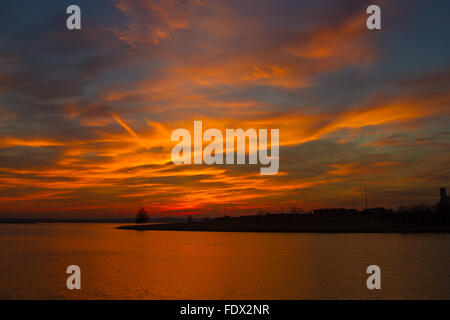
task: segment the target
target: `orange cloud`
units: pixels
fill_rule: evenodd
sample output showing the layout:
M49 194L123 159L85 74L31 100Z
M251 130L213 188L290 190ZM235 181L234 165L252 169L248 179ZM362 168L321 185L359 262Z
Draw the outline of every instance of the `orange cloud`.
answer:
M39 139L33 138L29 139L25 139L10 137L3 137L5 138L0 138L0 147L12 147L17 146L38 147L59 146L63 145L63 143L58 141L46 139Z
M437 118L445 125L450 101L448 92L441 92L449 73L394 85L389 96L366 97L346 105L343 98L337 111L329 97L318 105L307 96L321 77L344 68L366 71L381 57L373 38L367 35L364 10L347 13L335 23L317 21L306 26L296 21L285 30L278 20L273 28L255 12L254 19L228 1L168 0L116 0L115 4L128 20L127 29L114 31L120 39L111 48L123 46L122 40L134 47L129 60L123 59L119 65L105 66L108 74L88 74L85 78L95 80L81 98L59 99L69 102L61 108L64 120L74 127L47 131L38 122L28 127L26 109L0 109L0 121L8 131L0 139L0 184L0 204L3 210L37 211L86 210L133 212L136 207L144 206L160 215L193 212L224 214L258 209L279 210L280 206L302 205L306 208L335 202L329 200L344 195L350 203L362 184L383 185L387 181L397 188L434 181L445 182L448 159L448 137L431 140L414 133L426 119ZM223 132L228 128L280 128L280 173L273 177L262 177L255 166L176 166L171 164L170 151L175 143L170 138L173 129L186 128L193 132L193 120L202 120L204 129L217 128ZM399 132L416 140L408 145L408 150L398 155L390 149L403 146L392 140L377 140L380 131ZM60 109L52 107L51 121L58 118ZM1 90L5 89L10 80L4 77L0 81ZM439 147L439 155L428 151ZM111 47L102 42L102 51ZM89 35L89 43L94 42L94 35ZM40 136L43 130L48 136ZM184 38L177 37L182 31Z

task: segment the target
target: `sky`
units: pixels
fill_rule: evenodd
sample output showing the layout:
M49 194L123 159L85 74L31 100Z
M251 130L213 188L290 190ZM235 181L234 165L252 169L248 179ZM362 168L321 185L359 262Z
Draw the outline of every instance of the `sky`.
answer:
M261 0L140 0L16 1L8 0L1 3L0 22L0 217L49 217L53 218L130 217L142 206L154 217L190 214L215 216L252 214L261 210L274 212L327 207L363 208L365 186L368 191L368 206L394 208L406 204L434 204L438 199L440 187L449 187L450 139L450 3L444 0L412 1L319 0L315 1ZM203 129L252 128L280 129L279 173L272 176L260 176L260 165L176 165L171 162L171 132L179 127L193 131L193 120L203 120ZM73 3L79 5L82 13L82 30L71 31L66 28L66 8ZM366 9L372 3L381 7L382 30L368 30Z

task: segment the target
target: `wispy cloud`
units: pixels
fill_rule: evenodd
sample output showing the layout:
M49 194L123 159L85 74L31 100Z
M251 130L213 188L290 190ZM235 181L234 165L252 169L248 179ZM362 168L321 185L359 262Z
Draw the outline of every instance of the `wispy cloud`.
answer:
M410 193L423 202L434 202L434 187L448 182L450 106L448 50L434 50L434 46L444 46L442 34L448 33L434 19L419 27L409 23L422 14L409 4L409 20L402 15L404 4L383 1L383 10L395 21L380 32L370 32L365 27L365 7L370 1L349 1L345 7L339 0L314 1L280 1L116 0L105 6L102 15L89 22L89 28L69 37L54 26L61 19L45 12L33 28L7 11L10 29L2 31L0 65L0 214L64 214L121 215L133 213L137 207L144 206L156 215L192 213L215 214L234 214L297 207L308 209L320 206L361 206L362 185L370 187L373 201L378 205L394 206L411 201ZM280 128L280 172L274 177L262 177L255 166L176 166L171 163L170 152L175 143L170 138L172 130L180 128L192 129L194 120L202 120L205 128ZM55 5L49 0L42 0L42 6L48 8ZM415 33L414 41L404 36L406 32Z
M190 27L194 12L197 6L202 6L203 0L140 0L136 1L132 0L115 0L116 7L124 13L128 20L128 26L126 30L122 31L116 31L120 39L132 45L143 43L157 44L161 41L172 36L170 35L180 29L185 29Z

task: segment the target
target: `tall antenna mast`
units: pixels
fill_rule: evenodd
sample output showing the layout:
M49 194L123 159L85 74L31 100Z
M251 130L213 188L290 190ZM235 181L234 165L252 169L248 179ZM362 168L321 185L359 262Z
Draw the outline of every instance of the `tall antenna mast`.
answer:
M365 195L365 209L367 209L367 186L364 187Z

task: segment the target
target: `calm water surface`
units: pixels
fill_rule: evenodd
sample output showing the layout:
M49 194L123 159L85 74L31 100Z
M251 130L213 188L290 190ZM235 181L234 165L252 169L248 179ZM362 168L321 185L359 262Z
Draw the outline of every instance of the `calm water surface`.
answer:
M361 299L407 299L450 298L450 234L290 234L149 231L116 230L114 224L38 224L34 225L0 225L0 299ZM66 287L66 267L73 264L80 265L82 272L82 290L69 291ZM367 276L365 270L371 264L380 265L382 272L382 290L369 291L365 285Z

